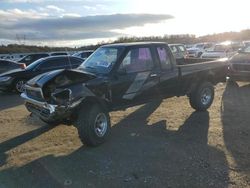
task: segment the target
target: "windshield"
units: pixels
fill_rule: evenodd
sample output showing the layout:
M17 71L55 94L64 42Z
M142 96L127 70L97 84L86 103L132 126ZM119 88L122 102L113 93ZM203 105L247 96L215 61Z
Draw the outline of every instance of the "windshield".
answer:
M102 47L98 49L78 68L83 69L84 69L90 72L97 73L106 74L110 72L113 66L116 62L120 55L123 49L124 48L112 47Z
M40 58L42 59L39 59L35 61L26 67L26 70L30 70L33 69L39 65L44 59L45 58Z

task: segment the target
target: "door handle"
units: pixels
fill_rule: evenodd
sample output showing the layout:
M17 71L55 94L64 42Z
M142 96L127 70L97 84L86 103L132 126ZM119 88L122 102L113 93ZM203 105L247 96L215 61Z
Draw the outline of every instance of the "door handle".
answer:
M155 74L151 74L150 77L153 78L158 77L158 75L154 73Z

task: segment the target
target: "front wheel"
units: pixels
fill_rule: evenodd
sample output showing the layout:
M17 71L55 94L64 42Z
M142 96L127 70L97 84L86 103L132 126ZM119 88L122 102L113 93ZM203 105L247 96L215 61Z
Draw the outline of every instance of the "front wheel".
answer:
M189 100L191 107L198 111L206 111L211 105L213 101L214 97L214 89L213 85L209 82L205 82L201 84L190 94Z
M90 108L86 109L86 106L82 106L79 112L78 117L76 123L76 128L77 126L79 136L82 142L90 146L97 146L105 142L110 133L110 127L111 127L109 114L101 107L99 105L95 104L90 106Z
M16 92L20 93L24 92L24 86L26 82L27 81L20 79L22 80L16 80L15 85L14 83L15 87Z

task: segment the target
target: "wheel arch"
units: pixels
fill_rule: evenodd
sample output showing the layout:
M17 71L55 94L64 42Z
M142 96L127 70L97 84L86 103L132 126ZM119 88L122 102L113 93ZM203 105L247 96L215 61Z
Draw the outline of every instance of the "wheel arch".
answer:
M199 80L195 79L192 80L195 80L196 80L196 81L191 84L187 92L187 94L188 96L202 84L205 82L208 82L212 84L212 85L216 85L218 83L215 80L215 76L213 72L208 72L210 73L206 74L203 76L199 75L202 77L198 79Z
M87 97L81 102L80 106L85 105L92 105L97 104L101 107L106 111L108 112L110 111L110 107L107 101L103 99L93 96L89 96Z

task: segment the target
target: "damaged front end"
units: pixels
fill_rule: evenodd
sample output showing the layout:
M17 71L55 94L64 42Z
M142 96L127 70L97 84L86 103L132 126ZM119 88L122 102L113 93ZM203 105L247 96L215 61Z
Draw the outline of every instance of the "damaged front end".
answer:
M45 121L54 121L61 120L69 118L72 114L74 110L86 97L95 95L88 89L87 84L88 80L92 80L97 77L92 74L86 73L76 70L57 70L59 71L54 71L38 76L27 82L25 88L25 92L20 95L25 101L25 105L28 111L33 113Z

